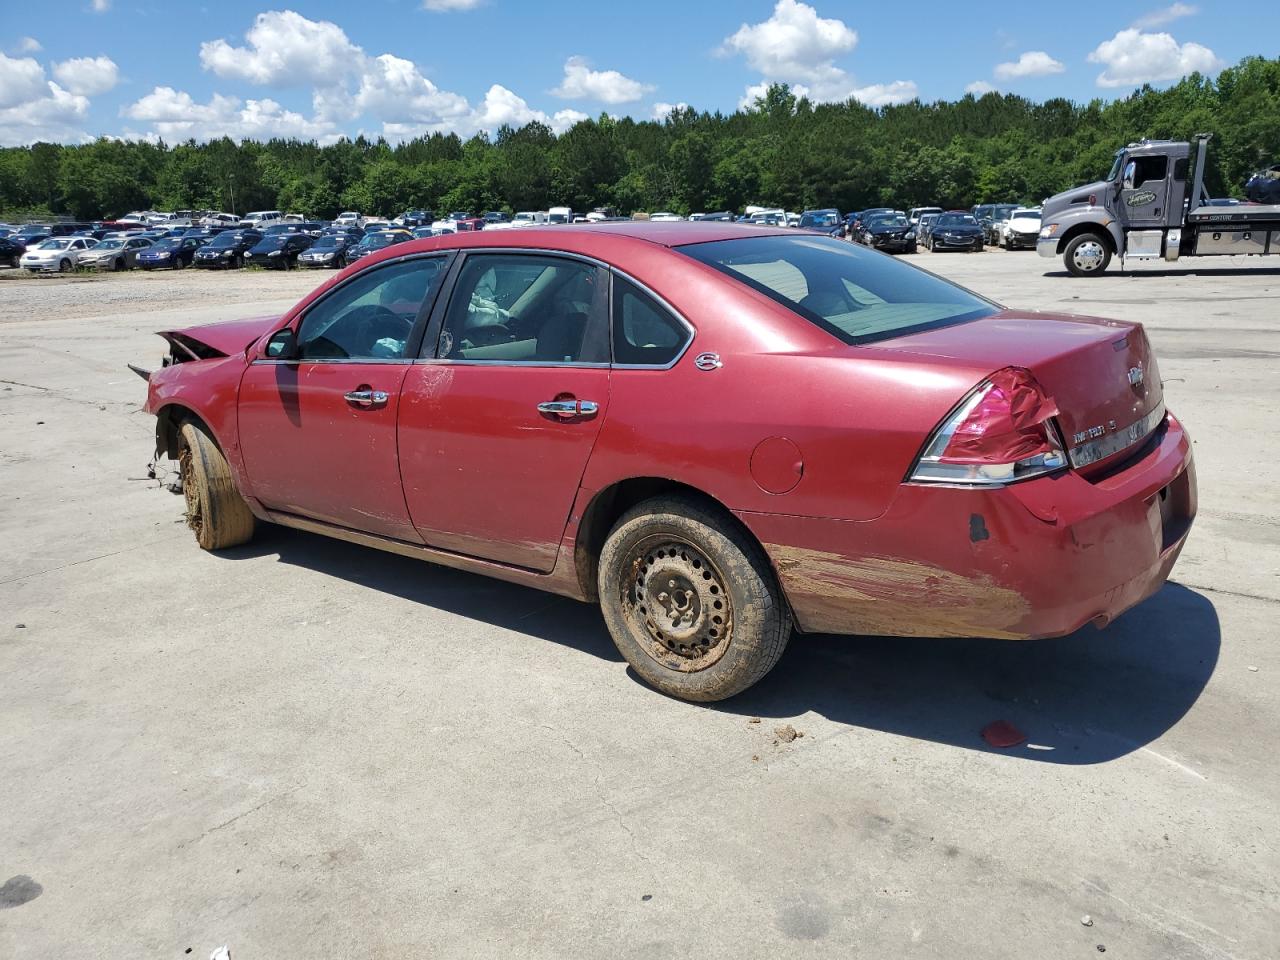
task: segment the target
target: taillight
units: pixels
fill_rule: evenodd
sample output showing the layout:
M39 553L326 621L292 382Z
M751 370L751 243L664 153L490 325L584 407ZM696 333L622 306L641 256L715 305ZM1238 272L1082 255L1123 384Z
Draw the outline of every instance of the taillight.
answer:
M995 373L977 387L936 429L908 479L914 481L971 484L1001 484L1046 474L1066 467L1067 457L1052 419L1059 411L1029 371L1011 366Z

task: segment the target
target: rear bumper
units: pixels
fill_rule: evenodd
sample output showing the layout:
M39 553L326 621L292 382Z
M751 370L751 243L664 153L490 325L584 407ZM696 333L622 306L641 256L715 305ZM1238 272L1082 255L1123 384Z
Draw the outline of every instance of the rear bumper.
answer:
M1091 622L1101 627L1160 589L1179 555L1196 513L1196 486L1190 443L1180 424L1171 416L1142 452L1118 471L1097 480L1071 472L991 490L904 484L887 512L877 520L861 522L750 513L737 514L764 544L800 627L805 631L910 636L952 636L1024 639L1066 635Z

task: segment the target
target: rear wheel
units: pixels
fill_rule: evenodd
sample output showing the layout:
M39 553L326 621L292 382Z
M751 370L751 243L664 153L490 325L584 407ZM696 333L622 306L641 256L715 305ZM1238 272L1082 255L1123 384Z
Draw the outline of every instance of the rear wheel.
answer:
M602 549L599 568L599 594L604 618L617 647L634 670L649 684L671 696L693 701L716 701L735 695L757 682L778 662L789 638L793 622L764 553L730 516L691 499L661 496L636 505L619 520Z
M67 273L71 271L72 267L70 260L66 259L60 260L59 269L59 273Z
M1084 233L1072 239L1067 245L1064 251L1064 262L1067 269L1074 276L1093 276L1102 274L1106 270L1111 258L1111 252L1108 244L1102 236L1094 233Z
M187 521L201 547L206 550L224 549L248 542L254 534L255 519L237 489L227 460L208 433L194 422L182 424L179 434L179 467L187 510Z
M113 263L113 270L116 272L122 272L125 268L125 263L123 257L117 257Z

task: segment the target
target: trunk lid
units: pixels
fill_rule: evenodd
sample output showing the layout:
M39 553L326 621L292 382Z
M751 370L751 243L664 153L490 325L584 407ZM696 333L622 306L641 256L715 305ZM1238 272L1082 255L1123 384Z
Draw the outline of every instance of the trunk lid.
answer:
M988 318L886 340L862 349L885 349L954 360L994 371L1010 365L1031 371L1059 410L1057 420L1074 467L1086 473L1123 461L1164 418L1163 391L1156 362L1142 325L1095 318L1005 310Z

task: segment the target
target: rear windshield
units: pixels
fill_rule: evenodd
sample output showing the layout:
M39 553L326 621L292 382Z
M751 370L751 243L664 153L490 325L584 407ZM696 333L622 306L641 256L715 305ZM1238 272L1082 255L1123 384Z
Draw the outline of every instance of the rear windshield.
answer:
M828 237L770 237L745 238L676 247L681 253L710 266L772 298L848 344L860 344L991 315L999 310L994 304L926 272L861 247Z

